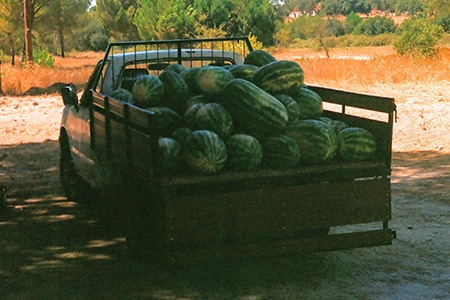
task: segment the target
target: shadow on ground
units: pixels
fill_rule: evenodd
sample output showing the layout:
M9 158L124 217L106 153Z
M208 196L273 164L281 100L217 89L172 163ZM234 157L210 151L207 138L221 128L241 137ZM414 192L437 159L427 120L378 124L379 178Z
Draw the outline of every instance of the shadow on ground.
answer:
M120 224L114 220L114 214L98 212L102 209L95 205L82 204L68 201L63 194L59 182L58 161L59 155L58 144L55 140L39 144L31 144L11 146L0 146L0 167L2 184L8 186L8 208L0 212L0 293L4 299L40 299L44 298L95 299L136 299L203 299L207 298L234 299L274 299L331 298L337 290L348 296L362 296L366 298L371 295L371 291L355 290L353 283L341 288L343 278L359 280L371 270L359 270L351 255L356 252L357 259L369 264L367 252L344 251L348 258L330 253L320 253L304 257L288 257L218 263L171 270L164 269L155 264L147 264L134 261L128 254ZM421 151L420 153L395 153L394 159L393 193L401 193L404 186L413 188L438 186L436 193L447 193L450 168L450 155L441 155ZM375 258L380 260L380 255L390 255L393 245L375 249ZM373 263L375 269L380 267L378 263ZM379 295L390 295L388 291Z

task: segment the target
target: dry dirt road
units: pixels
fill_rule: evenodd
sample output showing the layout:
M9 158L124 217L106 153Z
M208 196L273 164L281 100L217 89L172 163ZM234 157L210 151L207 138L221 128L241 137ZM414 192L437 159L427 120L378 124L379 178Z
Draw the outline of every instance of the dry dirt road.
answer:
M398 109L398 121L395 125L392 188L392 220L389 225L398 233L393 245L314 254L304 257L288 257L231 262L226 264L212 264L166 271L153 265L137 263L129 257L121 230L117 228L112 211L104 210L102 214L96 213L96 206L69 202L63 194L58 178L58 128L62 106L58 95L31 97L0 97L0 184L8 186L8 209L0 212L0 299L450 299L450 82L444 82L430 86L383 86L376 89L353 87L356 91L382 94L395 97Z

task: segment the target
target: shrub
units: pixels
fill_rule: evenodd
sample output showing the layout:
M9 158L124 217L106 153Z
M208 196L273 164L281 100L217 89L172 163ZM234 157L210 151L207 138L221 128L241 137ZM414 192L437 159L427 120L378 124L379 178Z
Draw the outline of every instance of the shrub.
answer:
M394 42L394 47L399 54L402 55L409 54L415 57L431 57L437 55L436 47L440 39L443 35L443 30L441 26L432 23L432 21L422 18L413 18L405 21L398 29L398 35Z
M372 35L370 36L377 35L387 33L391 33L395 32L396 29L394 21L390 18L382 17L376 16L378 17L371 18L366 20L362 22L354 29L354 33L359 34Z
M49 67L53 68L54 64L54 58L52 54L46 50L41 48L35 48L33 51L33 57L34 63L35 63L41 66Z

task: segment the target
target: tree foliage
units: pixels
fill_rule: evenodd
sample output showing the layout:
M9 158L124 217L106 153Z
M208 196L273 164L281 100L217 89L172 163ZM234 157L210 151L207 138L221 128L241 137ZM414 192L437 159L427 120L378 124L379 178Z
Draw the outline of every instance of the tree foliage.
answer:
M415 57L433 57L436 53L436 47L439 40L443 34L443 28L427 19L418 17L420 18L413 18L406 21L398 28L398 37L394 42L394 46L397 52L401 55L409 54Z
M106 32L110 36L115 40L135 40L139 38L138 32L133 20L138 6L138 0L96 0L97 6L96 10Z
M394 21L392 19L384 17L376 16L377 17L370 18L358 24L353 31L354 33L359 34L372 35L370 36L376 35L395 32L396 29Z

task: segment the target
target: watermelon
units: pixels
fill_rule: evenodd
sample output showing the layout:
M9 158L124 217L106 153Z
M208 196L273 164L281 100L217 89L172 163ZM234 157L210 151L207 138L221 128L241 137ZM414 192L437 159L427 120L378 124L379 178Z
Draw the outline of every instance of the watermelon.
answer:
M170 70L180 74L182 72L186 70L186 69L183 65L176 63L175 64L171 64L164 69L165 70Z
M145 75L138 78L135 82L133 86L132 91L133 97L137 105L141 107L148 107L157 106L161 105L164 94L164 86L160 79L156 76L152 75Z
M160 138L158 142L159 142L159 163L160 169L162 173L171 173L169 174L175 173L179 170L179 166L181 161L181 145L175 140L171 138Z
M289 94L299 89L303 85L304 79L304 73L300 65L293 61L285 60L280 61L274 61L259 68L254 74L254 78L253 82L258 86L267 92L273 95L278 94Z
M276 97L285 107L287 111L289 119L289 121L293 121L299 119L300 111L300 109L296 101L291 97L287 95L283 94L278 94L280 95L275 95L275 99Z
M222 139L216 133L206 130L195 130L186 139L184 146L185 161L187 165L193 172L203 174L214 174L220 171L224 166L227 159L227 153L226 146Z
M245 134L234 134L226 140L226 144L228 155L227 164L231 169L236 170L253 170L257 169L260 165L263 155L262 147L259 141L255 137Z
M349 161L354 162L368 160L372 159L377 151L377 147L375 139L373 135L367 130L363 128L357 127L349 127L340 131L337 136L338 148L338 153L339 157L345 161Z
M134 103L133 96L131 92L125 89L121 88L115 90L111 93L111 97L115 98L124 102L133 103Z
M290 95L297 102L300 111L299 115L299 119L303 120L310 119L318 119L321 117L323 110L323 103L321 97L316 93L308 88L302 87L295 92Z
M222 138L228 137L231 133L233 129L233 123L232 118L226 109L223 108L223 106L217 103L208 103L201 106L195 115L195 122L196 129L206 129L214 132Z
M260 67L267 64L278 60L272 55L266 51L262 50L254 50L249 53L244 59L244 64L254 65L255 66Z
M198 103L202 104L206 103L206 100L203 95L195 95L197 96L193 96L188 99L185 104L185 111L195 104L199 104Z
M254 77L254 73L258 70L258 67L254 65L242 64L244 65L237 65L233 66L228 70L232 73L235 78L241 78L249 81L252 82Z
M202 95L209 99L213 99L221 94L225 86L228 82L234 78L231 72L224 68L216 66L203 66L200 70L197 76L198 83Z
M172 138L178 142L179 144L183 146L187 137L189 136L192 131L191 128L187 127L181 127L179 128L178 128L172 132L171 137Z
M282 103L274 97L256 86L252 83L246 80L237 78L230 81L226 86L223 93L225 98L223 105L227 108L231 115L235 124L238 124L243 132L254 136L258 138L268 135L275 135L283 131L288 121L288 115L286 109Z
M299 163L300 157L300 150L296 140L288 136L284 135L279 135L277 136L272 136L265 139L262 145L263 149L263 159L264 165L274 169L284 169L291 168L295 166Z
M189 108L185 111L184 116L185 123L190 127L193 128L197 128L196 119L197 118L195 118L198 111L204 104L202 103L197 103L195 104L194 104Z
M336 134L333 129L327 124L318 120L298 120L289 123L286 129L285 135L289 136L295 140L298 144L301 156L300 159L302 163L321 163L331 159L335 156L337 148Z
M186 103L189 97L189 89L186 83L183 78L179 74L174 71L168 70L164 70L159 76L159 78L164 85L164 96L163 100L164 104L180 114L184 113L185 109Z
M200 71L200 68L194 67L190 68L188 68L180 73L181 77L183 78L188 86L189 90L189 95L192 96L200 95L201 93L199 85L198 86L197 76Z
M349 127L349 125L342 121L338 120L334 120L323 116L319 118L319 120L324 122L331 126L334 129L336 133L337 134L342 130Z
M183 128L184 122L181 116L177 113L169 108L165 107L150 107L145 109L154 113L155 113L155 117L154 121L158 134L162 137L169 137L174 130L182 126Z

